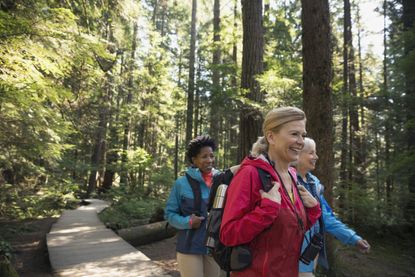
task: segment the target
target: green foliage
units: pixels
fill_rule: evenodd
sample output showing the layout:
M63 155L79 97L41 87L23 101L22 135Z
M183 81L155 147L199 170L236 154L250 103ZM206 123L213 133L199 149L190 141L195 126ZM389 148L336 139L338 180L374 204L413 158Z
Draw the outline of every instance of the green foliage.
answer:
M127 193L122 187L118 189L112 189L106 196L107 199L110 198L113 200L113 204L108 208L103 211L99 216L102 222L108 225L112 226L116 226L118 228L127 228L133 226L137 220L150 218L157 208L164 208L165 203L158 199L148 198L144 198L138 194Z
M12 257L13 248L11 246L7 241L3 240L0 237L0 260L3 261L3 257L10 261Z
M0 186L0 217L11 219L18 219L20 220L34 218L41 218L59 215L63 209L67 209L74 208L77 202L73 194L80 188L77 186L72 186L68 184L61 184L53 186L42 187L39 189L34 188L30 190L26 187L21 187L8 184Z

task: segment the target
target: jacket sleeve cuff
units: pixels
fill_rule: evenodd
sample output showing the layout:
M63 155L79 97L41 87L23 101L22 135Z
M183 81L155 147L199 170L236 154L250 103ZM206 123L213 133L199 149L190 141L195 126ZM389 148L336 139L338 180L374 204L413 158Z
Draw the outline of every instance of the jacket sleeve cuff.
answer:
M307 213L308 213L309 218L312 224L314 224L318 219L321 215L321 209L319 204L317 203L316 205L310 208L306 208Z
M189 220L189 227L192 228L192 218L190 215Z
M351 245L356 245L356 243L360 240L362 240L362 238L358 235L355 233L350 239L349 241Z

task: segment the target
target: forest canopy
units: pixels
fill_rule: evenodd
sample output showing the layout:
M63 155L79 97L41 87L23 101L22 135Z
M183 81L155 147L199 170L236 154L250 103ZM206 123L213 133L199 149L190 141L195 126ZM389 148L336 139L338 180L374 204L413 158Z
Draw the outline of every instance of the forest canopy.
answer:
M320 27L303 22L311 22L312 8L303 1L250 1L84 0L0 0L0 218L30 218L49 215L68 205L72 200L109 192L117 199L123 194L131 197L165 199L174 180L186 166L184 152L189 139L199 134L210 134L217 142L216 164L218 168L226 168L240 162L256 137L260 135L262 115L271 108L288 105L300 107L306 110L308 134L316 139L320 160L316 173L326 186L327 197L345 221L368 226L406 224L414 221L415 179L412 168L415 163L414 143L415 35L413 1L401 0L377 1L371 14L384 19L382 34L383 51L380 56L367 46L369 34L362 18L369 15L362 11L360 1L321 1L322 22ZM249 26L256 28L254 32L244 32Z

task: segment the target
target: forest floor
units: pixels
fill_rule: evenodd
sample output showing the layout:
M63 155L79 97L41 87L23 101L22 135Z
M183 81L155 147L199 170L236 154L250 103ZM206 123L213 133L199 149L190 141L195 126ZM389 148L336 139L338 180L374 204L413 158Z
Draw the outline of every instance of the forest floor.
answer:
M415 242L412 235L405 237L366 237L372 246L371 254L366 255L362 254L352 247L339 246L336 254L338 259L338 276L345 277L387 276L396 277L404 277L415 276ZM8 240L10 241L14 250L14 255L13 264L19 274L20 277L53 277L47 253L46 240L46 235L57 218L47 218L45 219L28 221L21 223L8 223L7 227L13 226L14 234L9 234ZM174 277L180 276L177 270L175 247L176 237L161 241L136 248L142 252L163 268Z
M49 261L46 243L46 235L49 231L53 223L57 221L57 218L44 218L46 219L33 220L21 222L9 222L3 226L7 228L7 233L0 230L2 233L10 243L13 249L13 257L12 261L13 265L20 277L53 277Z

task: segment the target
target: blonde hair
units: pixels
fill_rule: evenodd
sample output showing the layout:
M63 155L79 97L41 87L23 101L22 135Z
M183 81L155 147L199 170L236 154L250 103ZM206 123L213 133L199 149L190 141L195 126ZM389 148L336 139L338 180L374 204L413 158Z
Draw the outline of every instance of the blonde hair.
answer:
M253 145L251 151L251 156L257 157L261 154L267 153L268 149L268 142L265 137L265 136L268 131L277 132L281 129L282 126L288 123L293 121L306 120L305 113L301 109L294 107L281 107L279 108L275 108L268 112L265 117L262 128L263 132L263 136L258 138L258 139Z

